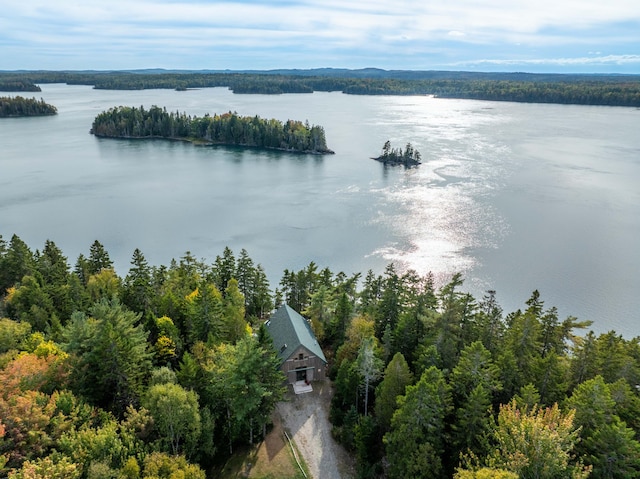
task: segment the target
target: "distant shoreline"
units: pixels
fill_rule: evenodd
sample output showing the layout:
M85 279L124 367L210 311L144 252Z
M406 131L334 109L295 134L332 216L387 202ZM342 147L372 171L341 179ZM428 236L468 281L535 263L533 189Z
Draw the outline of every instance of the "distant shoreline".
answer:
M542 103L611 106L640 107L640 75L624 74L553 74L428 71L389 71L372 68L356 70L326 68L326 69L223 72L217 71L189 71L135 70L110 72L80 71L73 72L53 71L0 72L0 88L39 88L36 84L63 83L74 85L89 85L96 89L118 90L171 89L185 92L195 88L225 87L237 94L261 94L312 93L318 91L335 91L356 95L385 95L398 96L431 95L438 98L472 99L487 101L507 101L527 103Z

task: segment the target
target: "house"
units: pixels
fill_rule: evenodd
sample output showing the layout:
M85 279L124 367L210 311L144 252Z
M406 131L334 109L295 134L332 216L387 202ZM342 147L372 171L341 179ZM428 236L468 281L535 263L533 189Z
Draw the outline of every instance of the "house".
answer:
M327 361L313 332L308 321L285 303L277 309L265 324L267 330L272 338L274 347L281 362L281 369L287 377L287 383L294 384L299 381L311 381L322 380L326 379Z

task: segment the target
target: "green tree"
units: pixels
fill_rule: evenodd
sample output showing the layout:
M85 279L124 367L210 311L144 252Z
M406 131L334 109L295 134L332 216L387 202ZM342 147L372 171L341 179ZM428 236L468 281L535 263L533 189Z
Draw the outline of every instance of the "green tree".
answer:
M69 267L67 259L53 241L47 239L42 252L37 258L37 270L41 275L45 284L49 284L61 286L67 283L69 272Z
M458 403L462 402L478 385L482 385L485 390L489 392L494 393L500 390L502 386L499 378L500 374L499 368L494 364L490 353L479 340L462 349L457 365L452 372L451 381L454 397Z
M247 334L247 329L248 325L245 319L245 306L244 297L239 289L237 280L232 278L228 282L222 302L223 316L225 325L224 329L226 333L223 339L229 342L236 342Z
M90 247L90 253L88 259L88 272L90 276L98 273L104 269L113 269L113 263L107 251L101 243L97 240L95 240Z
M309 301L309 306L301 313L309 317L312 328L317 339L322 343L325 339L327 333L330 333L329 325L332 314L335 308L335 301L329 287L325 285L320 285L315 293L311 297Z
M202 402L218 412L228 440L230 455L233 451L233 443L245 436L251 444L256 431L265 431L265 427L276 404L282 398L283 392L282 384L283 376L278 368L279 362L273 350L265 350L252 336L244 336L236 344L222 343L210 351L205 345L198 354L204 378L206 382Z
M23 279L24 275L33 275L36 269L35 257L33 253L26 244L14 233L4 254L0 258L0 294L4 294L7 289Z
M258 265L255 269L252 275L252 291L248 298L247 314L253 317L264 318L273 308L274 302L271 296L271 292L267 276L262 266Z
M627 478L640 477L640 443L635 440L633 430L627 428L625 423L615 414L616 404L612 397L610 385L606 384L601 375L586 381L577 387L567 402L567 406L575 410L575 424L581 428L580 434L582 441L576 445L576 452L584 459L585 463L593 466L592 478L599 479Z
M432 334L434 342L441 360L443 370L448 373L452 370L458 359L459 351L464 347L464 338L467 325L473 306L470 302L469 295L459 292L458 288L464 283L461 274L455 274L449 283L442 288L439 293L439 301L441 314L435 317Z
M57 447L62 453L69 457L76 463L81 465L84 477L94 477L93 472L117 470L125 464L127 457L136 453L135 444L127 438L117 422L105 415L103 422L95 427L70 428L68 432L64 433L58 442Z
M146 392L142 401L143 406L148 409L154 421L154 428L158 431L163 450L174 455L185 454L189 457L195 454L201 430L201 421L197 394L192 391L188 391L177 384L165 383L151 386Z
M588 334L578 340L575 344L571 355L570 370L571 384L572 388L585 381L594 378L598 373L596 345L596 337L594 332L590 331Z
M486 452L488 445L488 438L493 424L492 409L492 400L502 386L499 378L500 372L491 359L491 354L479 340L469 345L461 352L459 360L450 377L456 411L455 420L452 425L452 442L457 453L465 453L469 452L482 457Z
M187 336L190 344L200 341L207 341L210 337L213 341L218 342L226 338L229 333L224 318L222 295L218 289L213 285L206 282L202 281L196 290L187 297L190 306L188 316L190 327L187 328Z
M385 276L382 286L382 291L380 299L375 310L375 317L374 315L376 337L381 338L387 328L391 331L395 329L399 319L402 308L401 297L401 290L402 284L401 279L397 273L393 264L389 264L385 271Z
M477 339L481 341L486 348L494 355L497 351L504 333L505 327L502 316L504 312L496 300L496 290L489 290L482 300L479 305L479 311L476 319Z
M213 283L219 291L225 291L230 280L236 277L236 262L235 257L232 251L229 247L225 247L222 256L217 256L214 263L212 273Z
M46 290L34 276L25 275L17 288L12 288L7 296L6 301L8 312L16 319L31 324L33 330L49 333L53 333L58 332L60 324L54 308L53 302Z
M413 377L408 365L404 357L401 353L396 353L384 371L384 378L380 383L376 389L376 394L375 413L381 430L383 434L388 431L391 425L391 420L397 408L397 398L405 394L406 387L412 383Z
M450 390L441 371L434 366L425 371L416 385L406 387L406 395L398 398L398 408L391 421L391 429L384 437L389 465L389 476L393 479L398 478L426 478L441 477L443 473L442 459L444 451L445 419L451 408Z
M0 318L0 354L4 353L10 350L17 350L22 341L28 336L31 331L31 327L30 323L21 321L14 321L8 318Z
M89 276L87 283L87 292L92 302L97 302L103 299L110 300L117 298L119 294L121 281L113 269L103 268L98 272Z
M151 284L151 270L144 256L140 250L136 248L133 253L131 261L131 267L127 275L124 280L122 288L122 301L130 310L144 314L150 312L152 304L154 291Z
M128 405L137 403L151 365L151 355L148 349L147 338L148 334L139 323L140 316L126 309L116 300L107 301L103 299L89 310L92 319L77 315L65 331L68 352L76 354L78 363L73 371L73 380L77 391L90 399L95 404L109 408L119 414L123 414ZM73 336L79 333L83 334L82 340Z
M598 374L602 375L605 382L612 383L622 378L626 380L630 385L634 386L640 383L640 361L637 354L637 340L628 341L613 331L601 335L597 338L596 345L596 361Z

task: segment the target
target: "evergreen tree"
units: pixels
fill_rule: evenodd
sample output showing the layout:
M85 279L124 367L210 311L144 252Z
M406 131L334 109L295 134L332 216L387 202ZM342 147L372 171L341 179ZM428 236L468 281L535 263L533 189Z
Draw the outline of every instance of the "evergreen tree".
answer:
M492 424L491 406L493 397L502 387L499 378L500 372L491 359L491 354L479 340L466 347L461 353L459 360L450 377L456 411L456 419L453 425L453 443L457 453L465 453L469 451L478 456L484 456L488 445L488 438Z
M217 256L214 263L212 271L212 276L214 284L219 291L224 291L232 278L236 278L236 262L235 257L232 251L229 247L225 247L222 256Z
M151 313L153 290L151 283L151 270L144 256L140 250L136 248L133 253L131 261L131 267L123 283L122 302L133 311L144 314Z
M36 268L35 258L33 253L26 244L18 236L14 234L11 239L4 255L2 256L0 264L0 294L4 294L8 288L21 281L25 275L34 275Z
M222 338L226 342L235 343L243 337L247 335L248 324L245 320L245 314L244 297L239 289L237 280L231 278L228 283L222 303L225 336Z
M99 273L104 269L113 269L113 263L110 258L108 253L102 244L97 240L95 240L90 247L90 252L88 260L88 271L90 275L93 275Z
M225 323L223 302L222 295L216 287L204 281L202 281L196 290L188 296L190 307L188 316L189 324L187 328L187 337L189 344L193 344L197 341L207 341L210 337L214 342L218 342L225 338L229 332Z
M593 471L590 477L597 479L604 479L640 477L640 444L634 437L634 433L616 414L616 404L612 398L610 386L604 382L603 376L597 376L577 386L571 397L567 402L567 406L575 410L575 424L581 428L580 433L582 440L576 445L576 452L584 459L586 464L593 466Z
M406 387L412 383L412 374L404 357L401 353L396 353L384 371L384 378L380 383L376 389L376 399L375 414L383 434L388 431L391 425L391 420L397 408L397 397L405 395Z
M137 404L151 364L147 341L148 334L139 323L140 316L127 310L115 299L110 301L103 299L92 307L90 311L92 320L79 315L64 331L68 342L67 350L77 356L78 362L73 372L73 382L77 391L99 406L108 408L119 415L123 414L128 405ZM77 331L85 331L80 336Z
M391 421L391 429L384 437L389 465L389 476L393 479L408 478L432 478L443 477L443 466L442 462L445 440L445 419L451 408L450 390L441 371L433 366L424 372L417 384L406 388L406 395L398 398L398 408Z

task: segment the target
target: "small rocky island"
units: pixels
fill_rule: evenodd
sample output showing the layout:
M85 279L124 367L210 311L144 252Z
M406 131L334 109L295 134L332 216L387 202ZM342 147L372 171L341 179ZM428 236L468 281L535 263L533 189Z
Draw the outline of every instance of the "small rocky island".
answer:
M421 153L413 147L409 142L403 151L401 148L392 148L389 139L383 146L381 156L371 158L389 165L402 165L406 167L416 166L421 164Z
M148 139L159 138L192 142L199 145L220 145L248 147L311 154L333 154L334 152L327 147L324 128L304 122L290 120L283 122L273 119L266 120L257 116L241 116L234 112L230 112L219 115L197 117L178 112L167 112L166 108L152 106L150 109L120 106L101 113L94 120L90 132L98 137L132 139Z
M41 98L39 101L34 98L26 98L19 96L14 97L0 97L0 117L19 117L40 116L53 115L57 114L57 110L55 106L48 104Z

